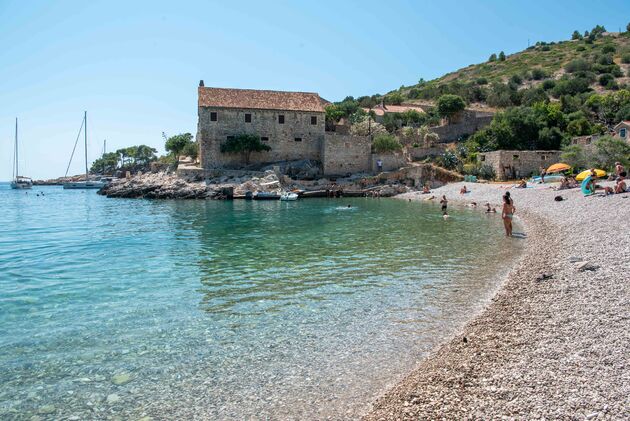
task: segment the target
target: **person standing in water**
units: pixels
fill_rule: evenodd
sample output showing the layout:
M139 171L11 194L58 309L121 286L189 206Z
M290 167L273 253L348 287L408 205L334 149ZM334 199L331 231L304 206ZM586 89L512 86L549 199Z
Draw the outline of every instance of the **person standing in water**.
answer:
M448 203L447 199L445 195L443 195L441 200L440 201L442 213L446 213L447 209L447 205Z
M512 221L515 210L513 203L508 193L503 196L503 204L502 217L507 237L512 237Z

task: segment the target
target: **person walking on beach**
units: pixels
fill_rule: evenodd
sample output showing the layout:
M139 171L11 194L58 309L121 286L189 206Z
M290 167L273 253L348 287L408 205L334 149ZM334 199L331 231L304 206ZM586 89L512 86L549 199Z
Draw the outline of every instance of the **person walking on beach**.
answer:
M512 200L510 197L508 191L503 197L503 204L502 217L507 237L512 237L512 221L513 215L515 211L515 206L514 208Z
M441 200L440 201L442 213L446 213L447 209L447 205L448 203L447 199L445 195L443 195Z
M541 167L540 169L541 179L541 183L544 183L544 178L546 174L546 171L544 167Z
M378 159L376 162L378 171L379 173L382 172L383 167L383 163L381 159Z

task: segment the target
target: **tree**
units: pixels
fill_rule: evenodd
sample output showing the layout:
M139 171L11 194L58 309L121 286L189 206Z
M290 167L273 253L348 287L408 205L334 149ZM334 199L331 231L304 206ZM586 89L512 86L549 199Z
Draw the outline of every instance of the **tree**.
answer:
M574 168L586 168L591 163L584 150L580 145L572 145L564 147L560 156L560 160Z
M626 32L630 32L630 23L628 23L626 27Z
M386 129L383 125L373 121L375 120L371 117L363 120L363 121L353 124L350 129L351 134L357 136L362 136L375 135L384 133L388 133Z
M95 160L90 169L90 173L97 174L111 174L117 169L118 165L119 157L118 153L114 152L108 152L110 153L105 153L102 157Z
M198 156L199 146L197 142L191 142L186 145L182 151L182 154L191 158L194 160L196 160Z
M443 117L450 119L454 115L464 110L466 105L465 101L459 95L446 94L438 98L437 105L438 114Z
M575 30L572 35L571 39L574 40L581 40L583 38L581 34L576 30Z
M505 53L502 51L500 52L498 58L500 62L505 61L506 57Z
M497 55L494 53L492 53L489 58L488 61L491 62L495 62L497 59Z
M374 150L379 153L390 152L396 151L402 149L402 145L398 139L394 135L388 134L380 134L375 137L372 145Z
M156 149L146 145L139 145L135 147L134 162L140 165L146 165L151 162L157 159L157 151Z
M599 165L605 168L612 168L615 162L619 161L626 166L630 163L630 145L623 140L609 136L604 136L595 141L596 153L596 158Z
M387 94L384 99L385 103L388 104L395 105L399 105L403 102L404 98L399 92L392 92L394 93Z
M252 151L253 152L271 151L271 147L261 141L259 136L251 134L241 134L236 136L228 138L228 140L220 146L221 153L237 153L241 154L242 159L246 166L249 164Z
M165 143L165 147L166 151L170 152L176 157L180 155L182 151L186 146L187 144L191 143L193 138L192 134L188 133L181 134L175 135L168 138Z

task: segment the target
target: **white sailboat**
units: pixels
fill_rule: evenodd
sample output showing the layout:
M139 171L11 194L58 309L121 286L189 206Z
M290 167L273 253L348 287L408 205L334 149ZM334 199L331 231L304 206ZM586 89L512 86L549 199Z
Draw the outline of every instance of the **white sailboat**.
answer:
M18 136L18 120L16 117L15 132L15 141L14 164L14 171L13 178L10 185L12 189L31 189L33 185L32 180L28 177L20 176L19 173Z
M82 124L84 132L85 163L85 181L69 182L63 183L63 189L99 189L105 186L106 183L102 181L92 180L89 179L88 163L87 128L87 113L85 110L84 115L83 124ZM72 158L74 154L74 148L68 167L69 168ZM76 142L75 147L76 149ZM67 170L66 173L67 176Z

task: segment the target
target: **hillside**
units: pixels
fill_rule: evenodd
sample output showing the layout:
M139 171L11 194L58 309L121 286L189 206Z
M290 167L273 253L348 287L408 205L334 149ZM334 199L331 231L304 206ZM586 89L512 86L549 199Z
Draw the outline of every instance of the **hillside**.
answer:
M609 33L603 32L586 38L548 43L540 42L523 51L507 56L500 54L493 54L489 60L483 63L468 66L434 80L400 88L387 94L384 98L391 98L397 101L401 95L404 102L419 102L432 101L444 94L454 94L462 96L469 104L479 103L491 107L502 108L515 105L522 105L518 98L509 98L511 91L523 91L527 89L541 88L536 93L536 97L542 97L543 92L549 96L557 98L565 94L574 94L589 91L600 93L626 88L630 83L630 32L618 33ZM580 77L581 86L575 87L565 87L555 88L558 82L575 78Z

